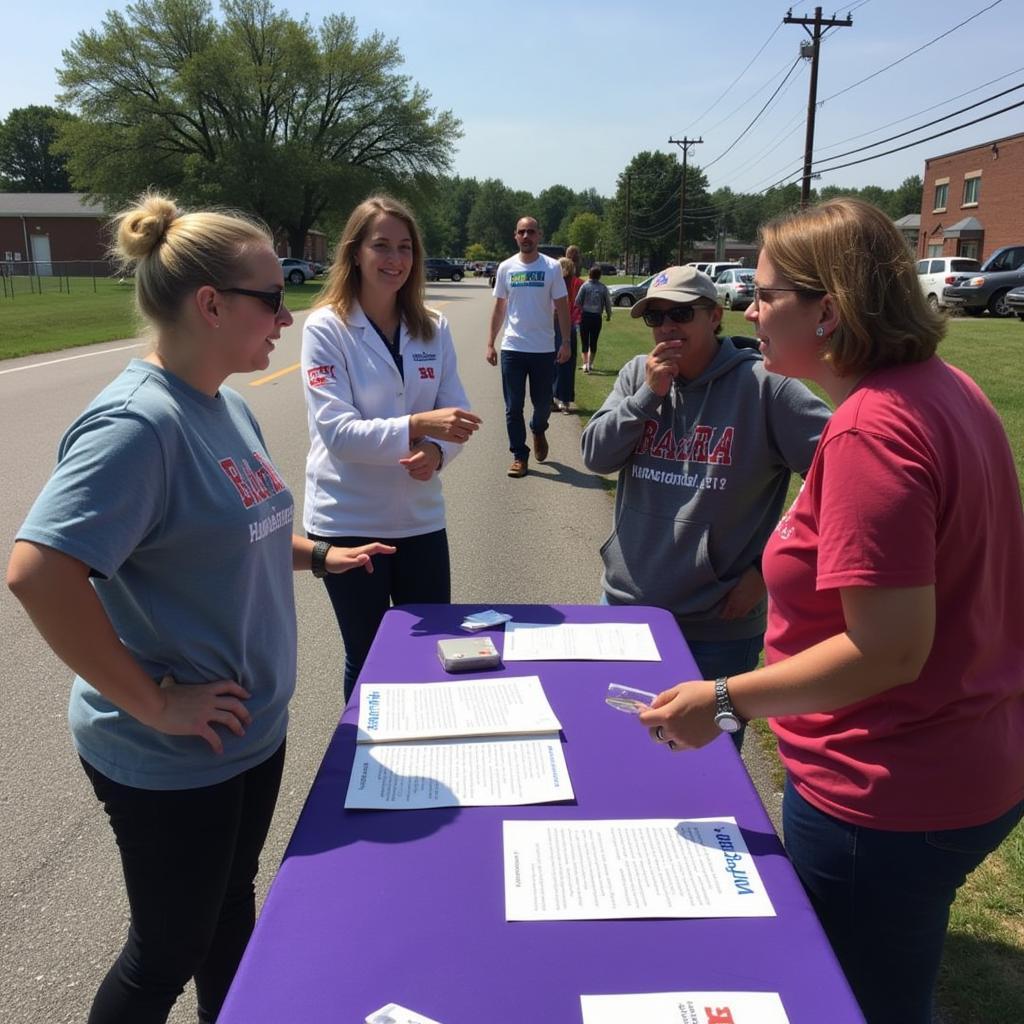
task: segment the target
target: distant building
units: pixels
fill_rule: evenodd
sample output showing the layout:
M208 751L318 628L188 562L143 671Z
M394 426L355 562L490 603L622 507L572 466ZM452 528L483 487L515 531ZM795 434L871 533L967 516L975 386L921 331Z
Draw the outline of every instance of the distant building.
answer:
M1024 133L927 159L925 163L920 229L916 252L918 257L960 256L983 260L1003 246L1024 243L1024 203L1020 200L1024 187Z
M920 233L921 216L918 214L907 214L894 222L896 226L902 234L911 253L916 254L918 250L918 245Z
M756 243L747 243L730 238L726 238L720 255L718 245L715 239L696 242L687 255L687 260L695 262L700 261L735 261L747 267L755 267L760 249Z
M0 263L8 274L71 275L107 274L111 267L105 255L109 239L105 227L108 216L103 206L85 201L87 196L77 193L0 193Z

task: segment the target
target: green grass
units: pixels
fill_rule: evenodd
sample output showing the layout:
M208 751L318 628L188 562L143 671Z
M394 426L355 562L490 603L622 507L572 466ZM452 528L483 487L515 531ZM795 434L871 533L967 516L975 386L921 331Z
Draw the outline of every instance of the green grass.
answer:
M961 888L953 907L937 997L943 1019L952 1024L986 1024L990 1021L1024 1021L1024 861L1024 827L1022 823ZM1024 480L1024 321L981 318L952 319L939 352L945 360L969 373L994 404L1005 425L1017 466L1018 476ZM598 346L597 371L588 376L577 374L576 397L583 424L597 410L612 387L619 367L634 355L650 351L650 330L638 319L631 319L626 310L616 310L611 323L604 323ZM741 313L727 312L724 316L724 333L752 334ZM766 722L754 722L753 735L775 757L775 740ZM785 774L776 758L774 777L780 788ZM800 481L793 481L789 501L794 498Z
M132 282L108 278L70 278L70 292L61 289L69 283L57 278L41 279L42 292L29 291L29 278L7 278L7 295L0 290L0 359L10 358L137 336L144 330L134 310ZM303 285L287 285L286 304L294 311L309 308L319 291L320 283L308 282ZM12 285L15 293L10 298Z

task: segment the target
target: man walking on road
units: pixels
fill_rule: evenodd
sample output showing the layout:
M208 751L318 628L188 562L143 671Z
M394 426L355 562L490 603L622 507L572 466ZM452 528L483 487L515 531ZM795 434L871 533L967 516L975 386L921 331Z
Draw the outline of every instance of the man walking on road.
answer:
M524 411L527 382L534 411L530 422L534 453L538 462L544 462L549 452L546 433L552 400L555 362L562 363L570 359L570 318L566 288L558 262L540 253L538 247L542 237L537 220L531 217L521 217L516 225L515 238L520 253L499 264L493 293L495 299L486 351L486 359L493 367L498 361L494 340L504 325L501 347L501 372L510 450L514 457L507 476L521 478L527 474L530 449L527 445ZM553 310L558 319L563 342L552 360L555 343Z

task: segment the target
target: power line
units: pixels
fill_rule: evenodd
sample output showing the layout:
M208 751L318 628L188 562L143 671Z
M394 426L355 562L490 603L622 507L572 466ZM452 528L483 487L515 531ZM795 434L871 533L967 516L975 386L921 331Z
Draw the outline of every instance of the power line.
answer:
M819 105L822 106L831 100L849 91L881 74L934 44L993 8L1004 1L1002 0L994 0L989 5L943 33L862 79L821 100Z
M687 130L687 134L727 95L739 82L782 27L781 20L772 32L740 73L726 89L721 91L713 102L691 125Z
M745 97L743 101L721 120L711 127L707 132L710 134L729 121L738 113L748 106L750 101L757 96L772 84L778 76L787 73L787 65L784 65L776 72L761 86L751 94Z
M791 66L783 79L764 105L730 145L717 157L701 168L705 171L727 155L755 124L767 107L778 94L800 62L802 58L798 56Z
M943 131L890 150L854 161L832 167L818 168L816 173L820 174L829 173L852 166L871 161L890 154L902 151L982 122L1017 108L1024 106L1024 100L1017 103ZM790 183L788 179L776 183L780 185Z

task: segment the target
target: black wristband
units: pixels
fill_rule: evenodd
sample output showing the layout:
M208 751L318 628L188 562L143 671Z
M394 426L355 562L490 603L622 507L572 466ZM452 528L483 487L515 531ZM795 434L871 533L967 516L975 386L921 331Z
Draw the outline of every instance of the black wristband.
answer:
M311 570L313 575L318 578L322 578L327 575L326 558L331 546L329 542L320 540L314 543L311 555Z

